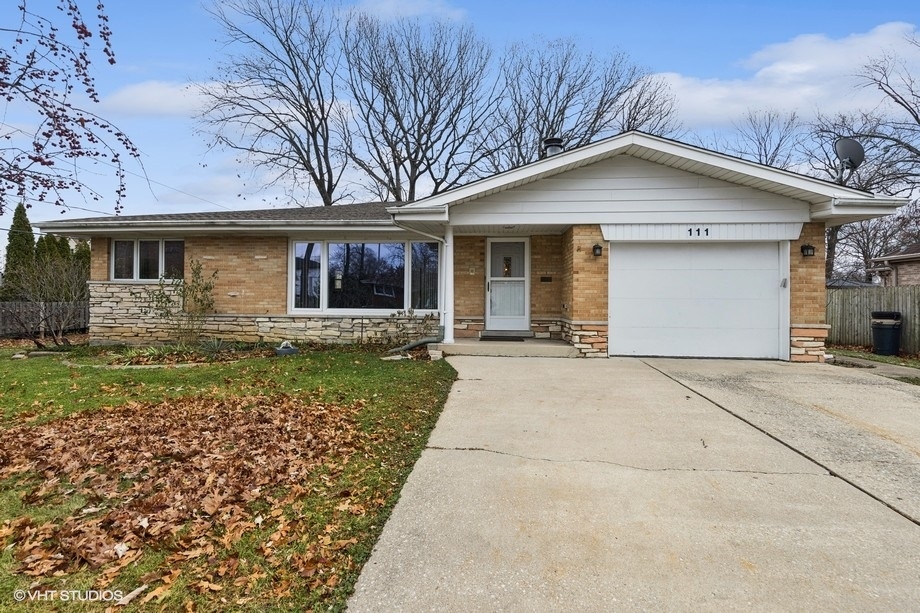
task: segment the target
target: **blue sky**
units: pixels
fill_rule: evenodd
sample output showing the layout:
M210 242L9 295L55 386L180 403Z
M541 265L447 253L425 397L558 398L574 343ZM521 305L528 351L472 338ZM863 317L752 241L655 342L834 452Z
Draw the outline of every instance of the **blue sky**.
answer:
M513 2L500 0L361 0L358 5L380 15L431 15L469 22L499 50L511 41L572 36L600 55L613 50L626 51L633 61L667 78L677 96L682 122L690 132L726 128L749 108L769 105L809 116L817 107L829 112L871 106L878 100L872 91L854 89L854 74L865 60L885 52L905 52L904 36L919 33L920 7L916 0L857 1L853 0L819 1L635 0L631 2L586 0ZM98 112L121 127L141 150L149 185L141 177L130 176L124 215L200 210L239 209L285 205L275 194L257 193L238 176L248 177L246 168L238 166L230 154L207 151L203 138L194 134L195 97L187 89L188 82L207 79L221 53L216 26L197 0L107 1L117 61L112 68L97 61L97 85L103 99ZM34 206L28 213L32 221L88 216L112 213L112 202L73 202L74 208L62 214L52 207ZM52 4L52 0L30 0L33 11ZM8 23L12 1L0 9L0 18ZM12 210L0 217L0 228L9 227ZM83 1L88 17L94 3ZM5 232L0 235L0 248L5 242ZM92 170L105 175L106 167Z

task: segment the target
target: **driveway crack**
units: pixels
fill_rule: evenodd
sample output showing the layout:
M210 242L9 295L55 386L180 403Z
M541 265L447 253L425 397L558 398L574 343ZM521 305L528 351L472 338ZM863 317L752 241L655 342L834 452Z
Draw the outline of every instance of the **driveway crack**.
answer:
M770 471L715 468L710 469L689 467L667 467L657 468L620 463L607 460L578 458L572 459L558 459L526 455L479 447L458 447L426 446L426 450L442 451L481 452L533 461L560 464L596 464L613 466L626 469L653 473L676 472L718 473L727 474L745 474L771 476L831 476L830 472L824 471L819 473L811 472L785 471Z

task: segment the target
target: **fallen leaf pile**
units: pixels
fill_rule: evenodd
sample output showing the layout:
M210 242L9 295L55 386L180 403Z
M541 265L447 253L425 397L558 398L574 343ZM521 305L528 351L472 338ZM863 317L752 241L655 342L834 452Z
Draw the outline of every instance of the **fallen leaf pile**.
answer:
M223 555L248 532L269 527L275 532L260 546L269 566L280 565L273 552L307 529L296 524L308 521L285 512L311 482L304 477L322 468L323 475L335 476L362 445L362 436L355 428L355 418L364 401L345 407L280 395L220 399L196 396L153 403L134 403L31 427L17 427L0 433L0 480L18 476L32 486L22 498L27 505L56 504L71 496L82 496L87 503L65 518L38 524L25 516L0 524L0 544L12 537L12 551L22 573L37 577L60 576L82 566L102 569L98 584L109 585L124 567L142 557L145 546L170 553L166 561L173 565L157 578L164 583L154 591L158 596L168 590L174 566L199 557L207 571L194 586L201 592L220 591L217 581L235 576L239 559ZM339 580L330 572L328 558L355 541L336 539L335 530L319 526L320 540L286 562L301 578L314 576L331 587ZM232 585L243 586L260 578L250 570Z
M146 354L145 353L124 355L115 354L110 363L114 365L128 365L135 366L193 364L199 364L221 362L230 362L246 358L263 357L270 357L275 355L274 348L254 348L246 350L225 350L214 352L207 352L194 349L177 349L169 351L157 351Z

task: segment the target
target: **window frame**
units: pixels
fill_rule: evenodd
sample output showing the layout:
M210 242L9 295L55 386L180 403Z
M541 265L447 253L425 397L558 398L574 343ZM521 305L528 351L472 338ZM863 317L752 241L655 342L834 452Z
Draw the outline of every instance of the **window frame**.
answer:
M110 282L133 283L158 283L160 279L164 278L166 261L166 250L165 246L167 242L181 242L183 246L183 277L165 277L169 279L184 278L185 254L185 240L180 238L112 238L109 251L110 255L109 262L109 278ZM140 278L140 246L141 242L158 242L158 261L157 266L158 274L156 278ZM116 262L116 246L117 242L132 243L132 277L119 278L115 276Z
M357 239L352 238L328 239L291 238L289 242L288 257L288 280L287 285L288 313L292 315L310 315L325 314L334 315L387 316L398 310L403 312L411 310L421 314L439 314L443 298L443 281L442 276L443 246L442 242L431 240L397 240L376 237ZM386 308L329 308L329 245L334 244L346 244L400 244L404 246L403 295L403 309ZM412 247L413 243L433 243L437 245L437 254L438 258L437 307L432 309L412 309ZM295 308L296 247L298 243L314 243L320 247L320 294L319 307L309 307Z

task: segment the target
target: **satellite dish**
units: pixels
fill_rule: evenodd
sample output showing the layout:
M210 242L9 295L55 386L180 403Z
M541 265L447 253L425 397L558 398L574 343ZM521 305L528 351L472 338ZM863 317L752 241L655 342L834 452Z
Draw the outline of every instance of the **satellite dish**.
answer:
M865 158L865 153L861 144L855 140L850 138L841 137L836 140L834 144L834 148L839 161L839 165L837 178L837 182L842 185L863 162ZM845 171L850 171L845 180L843 175Z

